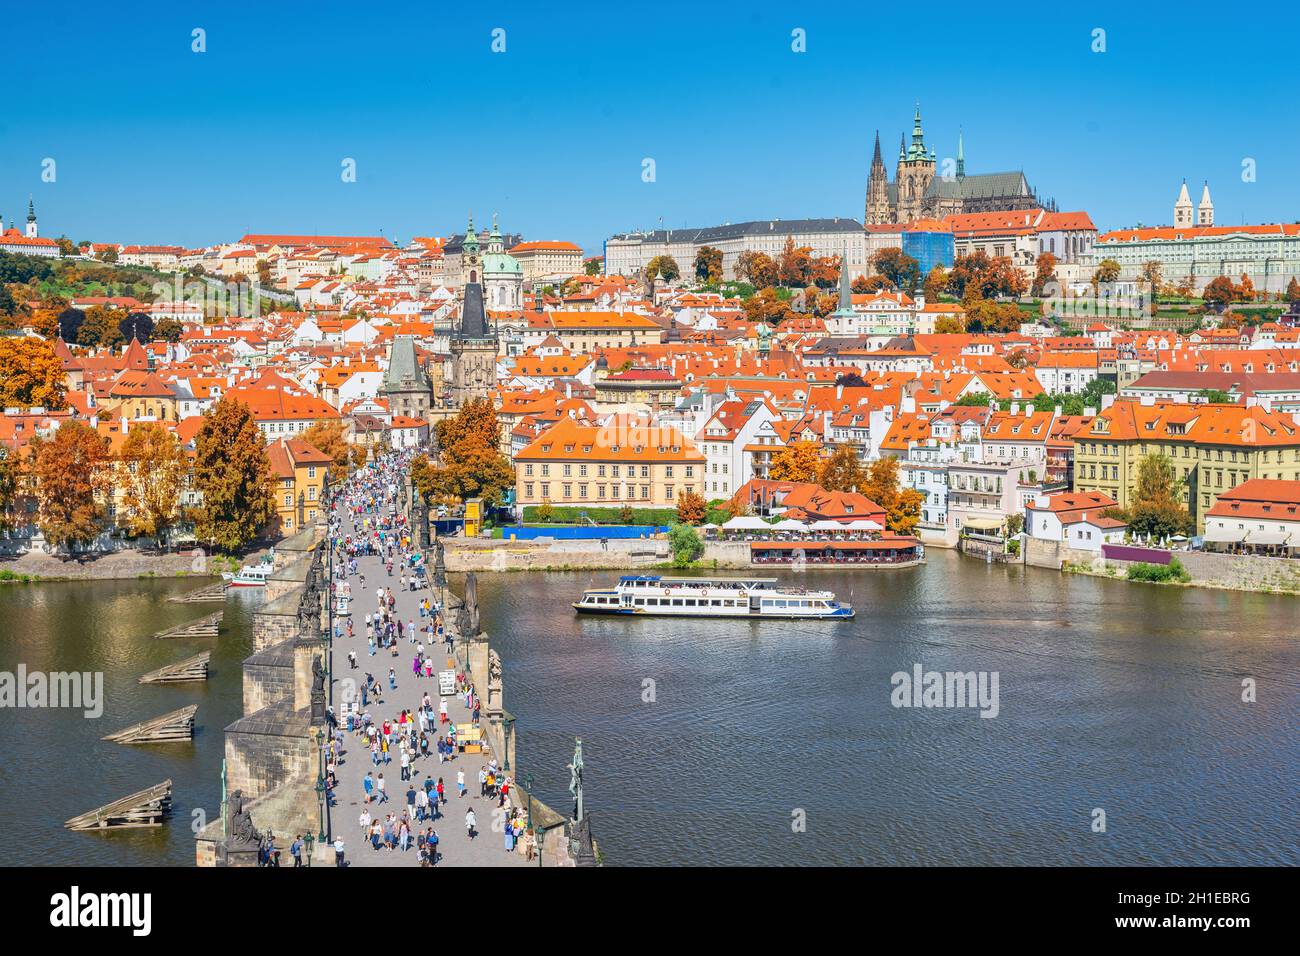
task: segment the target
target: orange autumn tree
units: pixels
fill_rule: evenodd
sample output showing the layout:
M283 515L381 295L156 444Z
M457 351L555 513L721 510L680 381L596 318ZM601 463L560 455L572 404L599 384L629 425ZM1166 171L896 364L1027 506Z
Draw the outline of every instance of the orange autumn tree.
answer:
M0 337L0 407L44 407L48 409L60 409L65 407L66 379L64 370L51 342L29 337Z
M188 458L176 435L158 423L144 422L131 427L118 454L118 483L123 491L123 515L128 529L133 536L159 536L175 523L180 513L180 497L188 467Z
M820 449L817 443L810 441L797 441L784 447L774 455L767 475L771 480L806 482L817 482L820 463Z
M900 489L898 475L899 468L897 457L887 456L875 461L868 470L867 480L859 491L886 511L886 526L889 531L902 535L909 535L915 532L924 496L914 489Z
M38 505L37 526L47 541L54 546L72 549L90 542L102 531L105 512L104 499L112 490L108 439L80 420L64 421L51 439L34 438L31 443L33 454L33 476L36 482Z
M418 489L427 501L453 502L480 496L488 506L501 503L507 489L514 487L514 468L498 448L500 428L492 402L487 399L476 399L463 404L456 416L438 421L434 427L440 456L435 464L421 455L412 464L411 473Z
M707 503L703 496L693 490L687 490L678 497L676 509L678 522L687 525L698 525L704 522L707 515Z
M346 479L349 459L351 451L344 436L344 427L341 420L317 421L297 436L331 458L332 462L329 468L329 477L332 486L336 486Z
M848 445L840 445L831 457L820 463L817 482L824 488L830 491L850 492L858 490L867 480L867 470L863 467L855 449Z
M204 502L194 512L195 537L227 551L234 551L253 541L274 514L273 481L263 436L247 405L226 395L205 414L195 440L194 483Z

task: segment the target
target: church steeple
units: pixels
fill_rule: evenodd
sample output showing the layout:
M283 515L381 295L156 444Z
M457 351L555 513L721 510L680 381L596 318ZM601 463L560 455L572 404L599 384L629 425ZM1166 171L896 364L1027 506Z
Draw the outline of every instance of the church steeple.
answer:
M1174 227L1189 227L1193 225L1193 208L1187 188L1186 180L1184 179L1181 186L1179 195L1174 208Z
M464 248L466 252L472 251L476 254L479 250L479 245L477 233L475 229L471 211L468 221L464 244Z
M38 238L38 231L37 218L34 209L34 203L29 193L29 209L27 217L26 238Z
M1204 181L1203 192L1197 210L1197 226L1213 226L1214 222L1214 209L1208 186L1208 181Z
M956 175L959 180L965 177L964 161L964 152L963 135L961 127L959 127L959 132L956 163Z

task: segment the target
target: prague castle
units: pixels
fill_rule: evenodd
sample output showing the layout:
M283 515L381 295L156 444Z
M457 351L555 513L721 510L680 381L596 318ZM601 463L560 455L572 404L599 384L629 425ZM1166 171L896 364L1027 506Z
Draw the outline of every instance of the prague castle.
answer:
M959 132L955 162L951 170L945 169L937 176L938 164L935 150L926 147L918 104L915 114L911 143L901 139L894 182L890 182L882 156L878 131L867 186L864 222L869 225L909 222L924 217L941 219L947 215L1022 210L1043 208L1021 171L966 175L962 138Z

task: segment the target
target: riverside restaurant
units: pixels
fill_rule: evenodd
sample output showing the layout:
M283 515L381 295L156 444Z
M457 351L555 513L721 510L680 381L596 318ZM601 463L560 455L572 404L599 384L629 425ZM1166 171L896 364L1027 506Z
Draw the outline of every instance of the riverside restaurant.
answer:
M864 566L908 567L921 564L924 554L923 544L914 537L890 537L871 539L824 541L754 541L750 543L751 563L755 565L780 566L800 565L845 567Z
M806 522L788 518L772 524L756 516L736 516L721 526L705 525L702 529L709 540L749 542L751 563L755 565L908 566L919 564L924 558L924 547L917 538L886 533L879 522L866 519L842 521L823 519Z

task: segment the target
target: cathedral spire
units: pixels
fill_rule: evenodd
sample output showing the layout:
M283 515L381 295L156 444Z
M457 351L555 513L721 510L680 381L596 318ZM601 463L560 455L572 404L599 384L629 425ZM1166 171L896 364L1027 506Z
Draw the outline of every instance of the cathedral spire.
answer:
M909 152L909 158L925 158L926 152L924 144L924 136L922 127L920 109L918 100L916 106L912 136L912 143Z
M877 129L875 136L874 152L872 162L873 167L879 164L883 164L881 153L879 134Z
M964 178L965 174L964 163L964 152L963 135L961 127L959 125L959 132L956 163L956 175L959 179Z

